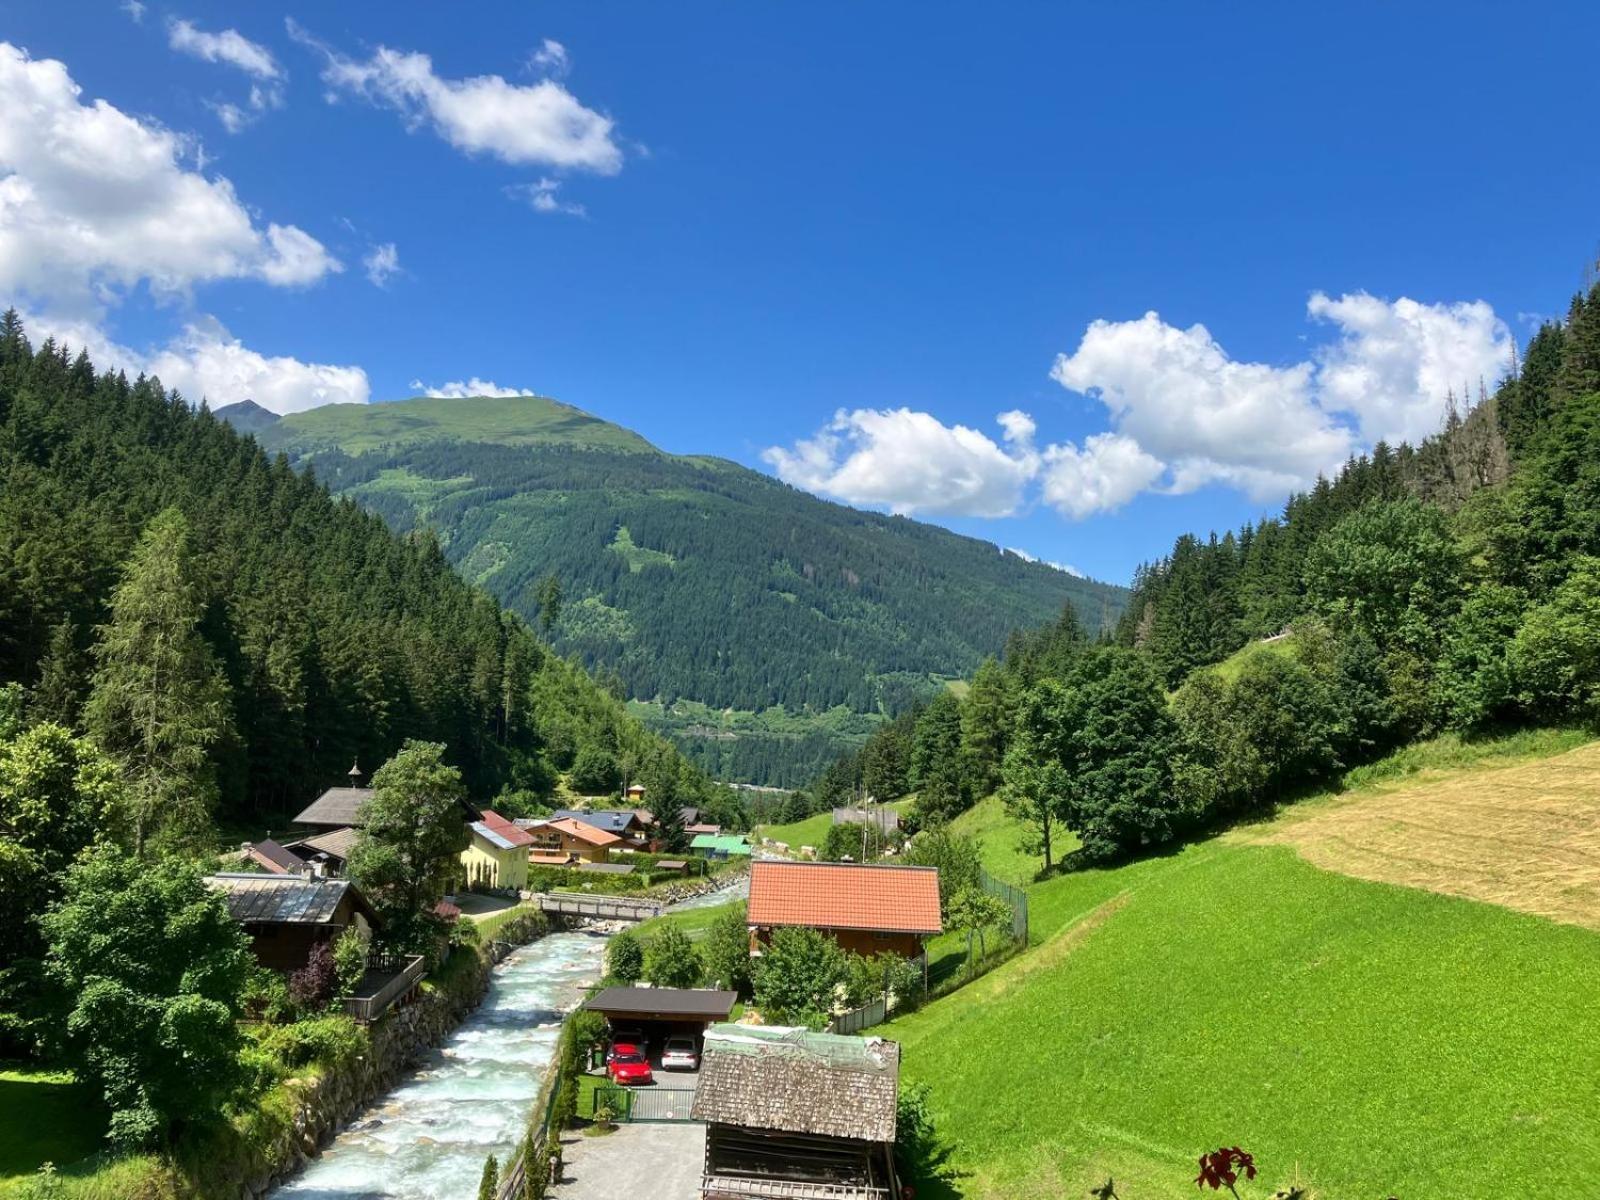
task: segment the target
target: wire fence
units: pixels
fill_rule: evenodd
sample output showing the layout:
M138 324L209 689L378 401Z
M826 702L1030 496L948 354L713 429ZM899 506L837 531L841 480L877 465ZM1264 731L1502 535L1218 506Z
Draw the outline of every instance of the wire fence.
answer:
M1027 946L1029 933L1028 897L1026 891L1015 885L996 879L980 868L979 873L979 883L983 890L1008 904L1012 910L1012 937L1022 946Z

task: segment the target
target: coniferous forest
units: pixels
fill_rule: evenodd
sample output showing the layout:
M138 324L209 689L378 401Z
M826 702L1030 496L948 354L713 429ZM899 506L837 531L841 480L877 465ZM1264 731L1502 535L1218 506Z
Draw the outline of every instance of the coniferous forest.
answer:
M949 694L877 731L861 750L838 758L790 808L791 819L864 793L884 801L915 791L922 821L945 820L997 788L1045 856L1070 833L1090 860L1120 857L1271 805L1410 741L1449 731L1468 737L1524 725L1586 723L1600 719L1600 291L1574 296L1565 322L1545 322L1493 390L1441 398L1441 430L1418 446L1381 444L1287 503L1282 514L1222 535L1181 537L1168 554L1138 570L1128 607L1114 629L1094 638L1069 609L1052 625L1012 636L1003 658L982 665L962 699Z
M0 680L28 688L31 717L99 731L111 750L170 763L202 758L205 803L185 817L184 835L209 833L212 823L251 830L293 813L356 765L370 773L409 738L442 743L476 799L511 793L539 799L586 747L603 755L631 778L659 777L695 799L709 795L706 779L627 715L620 702L555 654L522 620L461 580L429 533L398 535L350 501L333 499L312 472L301 473L152 379L97 372L87 357L48 341L34 349L15 313L6 314L0 338ZM147 748L132 731L151 715L139 708L141 657L127 639L161 636L177 647L172 663L206 699L198 728L175 733L172 746Z

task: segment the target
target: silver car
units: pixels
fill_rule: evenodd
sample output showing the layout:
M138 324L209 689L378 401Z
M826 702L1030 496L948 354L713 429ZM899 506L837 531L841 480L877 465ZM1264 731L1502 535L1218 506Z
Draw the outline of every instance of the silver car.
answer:
M673 1035L666 1040L661 1057L660 1064L663 1070L697 1070L699 1065L699 1055L692 1037L684 1035Z

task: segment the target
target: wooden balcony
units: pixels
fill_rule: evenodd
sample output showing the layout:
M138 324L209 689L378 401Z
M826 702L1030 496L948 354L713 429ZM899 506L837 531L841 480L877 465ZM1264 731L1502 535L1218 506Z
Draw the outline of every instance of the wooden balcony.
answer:
M392 954L371 954L369 958L366 972L358 985L342 1001L345 1013L363 1024L374 1022L418 985L426 975L423 957Z

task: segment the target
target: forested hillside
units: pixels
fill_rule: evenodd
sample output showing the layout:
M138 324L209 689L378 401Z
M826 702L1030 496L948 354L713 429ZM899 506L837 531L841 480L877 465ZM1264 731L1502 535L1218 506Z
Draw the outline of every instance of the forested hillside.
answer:
M158 822L178 821L184 828L163 831L179 842L214 838L213 824L253 830L296 811L356 763L371 772L409 738L440 742L480 803L508 791L525 803L550 794L557 775L585 753L660 789L703 800L711 794L705 777L627 715L621 703L555 654L517 617L459 578L431 533L397 534L349 500L335 500L313 474L267 458L254 442L145 377L131 383L48 341L34 351L14 312L0 326L0 681L26 687L28 718L92 730L107 748L148 764L150 777L190 780L183 793L207 801L180 814L152 805ZM143 706L148 659L129 640L155 637L194 686L194 703L156 735L160 715Z
M1000 649L1011 630L1041 624L1070 603L1087 629L1111 628L1121 615L1126 592L998 552L995 546L930 525L830 504L725 460L665 455L627 431L547 399L517 397L330 406L282 419L257 436L402 531L434 529L450 562L512 609L548 626L554 646L617 681L624 695L660 705L646 711L696 760L727 778L779 784L798 782L858 736L830 708L858 714L898 713ZM752 715L779 706L788 714L708 725L695 707L671 712L680 699ZM795 714L817 718L810 726L796 726Z
M1139 571L1129 607L1112 635L1096 643L1071 615L1009 645L1003 661L986 661L963 698L944 695L919 714L883 727L860 751L833 763L798 809L820 808L861 790L883 801L916 790L921 820L948 818L996 787L1050 862L1052 840L1088 860L1117 858L1271 805L1407 742L1448 730L1471 736L1496 728L1593 721L1600 716L1600 285L1573 300L1566 322L1544 324L1511 374L1468 409L1444 397L1442 431L1417 447L1381 445L1287 504L1283 514L1231 534L1180 538L1171 553Z

